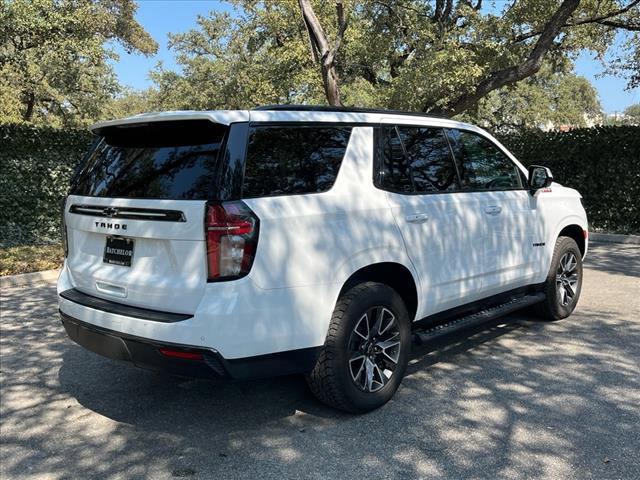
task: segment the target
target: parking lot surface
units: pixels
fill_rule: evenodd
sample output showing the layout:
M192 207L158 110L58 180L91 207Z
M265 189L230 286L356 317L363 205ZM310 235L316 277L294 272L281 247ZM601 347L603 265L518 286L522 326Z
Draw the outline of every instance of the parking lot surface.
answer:
M2 479L125 478L261 479L302 478L512 478L587 479L640 478L640 245L594 245L587 260L581 301L575 314L562 322L541 323L521 312L469 332L449 336L416 350L406 377L395 398L383 408L363 416L344 415L321 405L311 396L302 378L295 376L226 385L169 378L106 359L80 348L67 338L58 319L54 285L45 284L3 290L0 329L0 475Z

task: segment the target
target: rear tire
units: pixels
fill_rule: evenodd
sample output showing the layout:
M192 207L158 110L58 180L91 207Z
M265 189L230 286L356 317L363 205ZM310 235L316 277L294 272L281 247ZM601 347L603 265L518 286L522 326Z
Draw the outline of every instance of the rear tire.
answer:
M583 278L582 255L576 241L568 237L559 237L556 242L549 272L547 278L544 283L543 290L546 295L545 300L534 307L535 313L544 320L551 321L563 319L571 315L577 304L580 296Z
M354 286L340 297L333 312L324 346L313 370L307 377L307 382L311 390L318 399L329 406L352 413L363 413L380 407L391 399L401 382L408 362L411 345L410 322L406 308L401 298L392 288L380 283L368 282Z

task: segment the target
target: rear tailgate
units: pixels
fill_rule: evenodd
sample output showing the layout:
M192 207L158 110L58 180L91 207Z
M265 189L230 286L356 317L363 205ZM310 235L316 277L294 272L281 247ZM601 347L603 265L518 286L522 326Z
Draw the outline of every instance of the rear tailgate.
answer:
M70 195L67 199L65 211L69 255L66 261L75 288L85 293L129 305L179 313L194 313L204 292L207 280L206 261L206 247L203 223L206 201L184 200L116 199ZM112 255L105 260L105 251L108 237L127 239L132 252L131 260L124 265L107 262L117 260L123 256Z
M67 267L74 287L84 293L128 305L176 313L194 314L206 289L208 272L204 224L207 201L215 199L220 187L219 178L225 178L221 168L221 156L230 127L207 114L165 115L136 117L130 120L103 124L93 129L101 138L92 148L72 182L71 193L65 204L65 219L68 243Z

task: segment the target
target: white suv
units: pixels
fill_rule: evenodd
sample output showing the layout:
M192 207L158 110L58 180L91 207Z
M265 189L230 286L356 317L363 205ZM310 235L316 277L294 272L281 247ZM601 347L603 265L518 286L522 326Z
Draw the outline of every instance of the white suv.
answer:
M526 169L490 135L475 126L430 116L400 112L294 106L275 106L246 111L177 112L148 114L97 124L92 129L98 138L74 179L64 206L65 264L58 282L59 305L64 327L73 340L94 352L172 374L233 380L305 372L312 392L324 402L349 412L369 411L389 401L401 382L413 342L420 342L532 304L545 319L567 318L576 306L582 281L582 261L587 249L587 220L578 192L552 182L551 172L542 166Z

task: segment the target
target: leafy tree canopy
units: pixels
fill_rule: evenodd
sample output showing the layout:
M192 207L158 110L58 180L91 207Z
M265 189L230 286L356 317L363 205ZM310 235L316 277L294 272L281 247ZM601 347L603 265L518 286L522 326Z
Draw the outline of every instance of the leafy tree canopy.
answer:
M469 0L231 0L237 14L215 12L197 18L195 29L170 35L169 41L179 66L176 72L159 65L151 74L155 87L143 93L120 88L108 61L116 57L111 47L117 42L128 51L147 55L156 51L156 43L135 20L135 0L0 0L0 120L23 121L53 125L83 125L98 118L115 117L151 110L180 109L246 108L269 103L325 103L416 110L455 115L501 127L538 125L542 120L580 125L599 109L597 96L586 80L573 76L572 65L579 52L589 49L602 59L607 71L628 77L630 87L640 85L640 0L513 0L504 3Z
M96 118L109 99L120 89L108 60L117 58L112 49L108 48L108 42L118 42L129 52L152 54L157 50L157 44L134 18L137 6L133 0L0 0L0 22L2 29L0 36L0 119L6 121L23 121L53 125L70 125L83 124Z
M545 65L538 74L513 85L491 92L479 102L477 106L459 116L463 119L468 120L498 131L506 131L524 128L556 127L563 125L585 127L601 122L602 112L597 93L589 81L570 72L564 73L553 73L549 66Z
M558 75L569 72L578 53L586 49L605 59L614 43L623 36L622 53L608 63L607 67L627 76L632 87L640 80L632 59L639 58L640 0L515 0L486 8L481 0L340 0L333 2L314 0L233 0L239 14L214 13L198 18L196 29L170 36L170 46L175 51L180 73L159 66L152 74L157 86L156 104L174 108L245 108L259 104L298 102L339 104L407 109L454 115L487 107L487 102L508 101L515 91L518 102L534 101L543 95L547 110L572 108L570 99L550 98L548 92L554 89L556 97L569 92L585 97L589 111L597 107L584 81L571 76L563 81ZM530 111L517 121L527 123L537 115Z
M624 115L631 117L636 121L640 121L640 103L636 103L636 104L631 105L624 110Z

